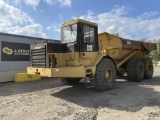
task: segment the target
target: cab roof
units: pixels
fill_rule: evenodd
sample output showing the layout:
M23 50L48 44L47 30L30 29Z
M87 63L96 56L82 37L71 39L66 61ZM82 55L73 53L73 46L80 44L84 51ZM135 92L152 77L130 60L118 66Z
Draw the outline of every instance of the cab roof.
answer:
M98 24L93 22L88 21L81 19L76 19L74 20L73 20L63 23L61 27L66 27L66 26L74 24L80 22L88 24L95 26L98 26Z

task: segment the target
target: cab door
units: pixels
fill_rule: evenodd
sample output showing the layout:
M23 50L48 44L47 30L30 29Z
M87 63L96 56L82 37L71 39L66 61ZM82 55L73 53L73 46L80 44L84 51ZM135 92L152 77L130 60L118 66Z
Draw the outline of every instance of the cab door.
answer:
M81 49L81 58L83 59L96 57L94 56L97 55L98 49L98 33L97 26L93 26L85 24L83 24L82 30L82 34Z

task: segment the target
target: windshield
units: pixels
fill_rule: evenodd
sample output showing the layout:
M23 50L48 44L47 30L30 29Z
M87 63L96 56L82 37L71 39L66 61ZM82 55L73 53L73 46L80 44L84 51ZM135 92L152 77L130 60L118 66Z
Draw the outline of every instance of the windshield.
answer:
M63 43L72 42L76 41L77 37L77 24L72 24L74 25L70 25L66 27L62 28L61 38L61 42Z

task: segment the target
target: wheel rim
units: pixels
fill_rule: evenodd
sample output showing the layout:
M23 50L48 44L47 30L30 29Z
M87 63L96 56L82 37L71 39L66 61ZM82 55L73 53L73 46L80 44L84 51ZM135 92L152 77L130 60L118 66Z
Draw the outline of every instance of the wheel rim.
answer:
M107 68L105 72L105 80L109 82L110 81L112 81L112 70L109 68Z

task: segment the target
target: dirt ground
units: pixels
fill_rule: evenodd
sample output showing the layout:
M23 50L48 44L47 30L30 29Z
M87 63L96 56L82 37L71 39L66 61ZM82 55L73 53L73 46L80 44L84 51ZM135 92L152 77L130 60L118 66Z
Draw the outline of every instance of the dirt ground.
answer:
M13 83L15 82L0 83L0 119L3 120L97 120L117 120L115 119L124 120L160 120L160 67L155 67L154 77L151 79L136 83L137 82L132 82L121 79L117 79L116 85L114 89L109 91L98 91L94 89L86 89L83 80L80 84L73 86L67 86L63 85L60 81L53 79L44 79L40 81L29 82L23 83Z

